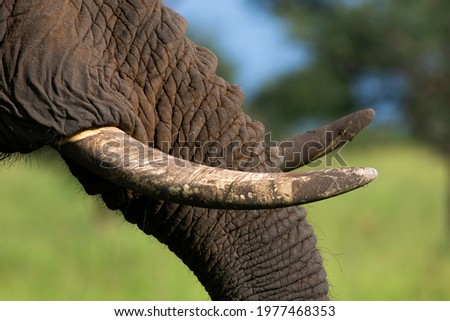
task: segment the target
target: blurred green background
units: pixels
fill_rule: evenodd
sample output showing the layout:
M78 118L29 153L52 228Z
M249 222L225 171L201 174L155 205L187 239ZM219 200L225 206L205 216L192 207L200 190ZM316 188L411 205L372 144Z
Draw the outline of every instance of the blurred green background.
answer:
M258 14L263 7L265 20L271 15L287 22L292 42L307 47L309 63L304 67L292 66L291 72L263 86L248 99L246 110L255 118L263 120L277 138L311 128L364 106L373 106L379 115L373 125L339 153L349 166L371 166L379 171L379 178L368 186L352 193L306 206L322 252L331 288L330 295L335 300L450 300L450 270L449 145L450 63L448 1L436 0L427 2L407 1L302 1L288 0L260 1L246 0L254 5L252 14ZM106 210L99 200L86 195L55 153L44 151L37 155L22 157L12 165L6 159L0 167L0 300L207 300L208 296L191 272L166 248L123 220L122 215ZM216 50L221 58L219 73L233 82L233 59ZM221 39L202 39L211 48ZM194 38L200 30L191 30ZM267 63L276 63L277 56Z

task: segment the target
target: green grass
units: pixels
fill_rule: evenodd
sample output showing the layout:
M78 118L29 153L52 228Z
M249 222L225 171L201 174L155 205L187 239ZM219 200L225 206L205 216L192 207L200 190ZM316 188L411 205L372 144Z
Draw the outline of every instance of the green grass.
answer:
M28 161L25 165L22 161L10 168L0 167L0 204L0 300L188 300L193 299L202 300L210 299L201 285L190 271L168 250L156 240L143 234L134 226L125 222L119 213L110 212L101 205L100 201L86 195L61 162L53 161L49 164L42 159L37 163Z
M146 236L133 226L125 222L119 213L108 213L97 200L87 196L61 163L55 160L48 162L46 157L34 157L28 162L21 161L10 167L0 165L0 300L200 300L209 298L192 273L168 250L151 237ZM341 153L349 165L376 167L380 174L379 178L367 187L346 195L307 206L310 220L316 231L330 281L332 298L339 300L450 300L450 247L445 205L445 162L425 148L406 143L355 150L359 143Z
M446 183L445 160L425 148L405 142L401 144L391 144L358 150L354 144L342 153L350 166L368 166L375 167L379 173L377 180L364 188L336 198L308 206L309 220L315 228L330 281L332 298L339 300L450 300L450 227L446 210Z

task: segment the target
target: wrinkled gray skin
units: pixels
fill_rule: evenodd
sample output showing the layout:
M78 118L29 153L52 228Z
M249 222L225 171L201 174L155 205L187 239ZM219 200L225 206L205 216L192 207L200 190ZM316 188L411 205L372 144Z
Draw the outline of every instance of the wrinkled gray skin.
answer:
M0 1L0 54L2 61L0 76L0 153L28 153L44 145L56 146L60 139L92 127L116 126L137 139L175 156L214 166L226 166L209 158L211 150L193 148L207 142L219 142L222 147L232 142L263 142L264 127L242 112L243 96L240 90L215 75L216 57L208 50L198 47L185 37L186 23L182 18L156 0L103 1L95 0L26 0ZM214 300L327 300L328 286L321 256L316 248L316 240L303 208L291 207L283 209L250 211L203 209L150 199L109 183L66 159L71 171L81 182L89 194L100 194L109 208L121 210L127 220L168 246L195 274ZM277 158L267 159L267 149L262 146L252 152L261 161L257 165L246 162L246 157L236 152L226 165L235 169L268 172L276 171Z

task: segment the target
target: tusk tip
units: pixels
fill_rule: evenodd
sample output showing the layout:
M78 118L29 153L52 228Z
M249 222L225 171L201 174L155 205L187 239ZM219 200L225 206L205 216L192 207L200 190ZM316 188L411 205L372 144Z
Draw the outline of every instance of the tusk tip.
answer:
M360 176L364 178L364 181L368 181L366 182L368 183L372 181L376 178L378 177L378 172L376 169L372 168L361 168L361 171Z
M374 109L371 108L367 108L355 113L356 114L357 114L361 122L362 122L363 126L361 129L368 125L369 124L374 120L376 114Z
M371 108L367 108L362 110L364 113L372 118L375 116L375 110Z

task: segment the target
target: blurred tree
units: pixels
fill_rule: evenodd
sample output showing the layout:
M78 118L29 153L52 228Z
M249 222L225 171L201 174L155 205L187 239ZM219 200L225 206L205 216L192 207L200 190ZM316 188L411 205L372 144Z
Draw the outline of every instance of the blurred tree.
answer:
M448 155L450 151L449 135L450 113L450 1L442 0L415 1L405 0L390 1L386 0L324 0L316 1L294 0L259 0L254 4L264 5L289 21L294 39L300 41L308 47L311 55L311 64L306 68L296 71L264 89L255 99L253 104L258 107L264 118L270 119L274 131L282 131L298 124L300 117L334 117L368 105L376 108L397 106L401 109L402 119L416 135ZM283 104L283 114L278 108ZM276 128L276 124L282 124L282 128Z

